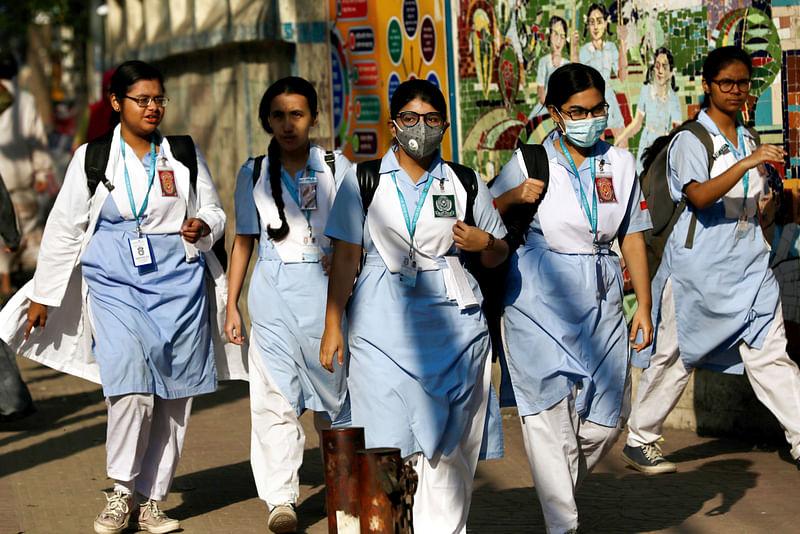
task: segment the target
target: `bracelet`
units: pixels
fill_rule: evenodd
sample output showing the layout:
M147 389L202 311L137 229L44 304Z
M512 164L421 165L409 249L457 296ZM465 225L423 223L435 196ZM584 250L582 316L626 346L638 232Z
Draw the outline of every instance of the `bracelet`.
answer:
M495 238L492 234L487 234L489 235L487 244L484 250L494 250Z

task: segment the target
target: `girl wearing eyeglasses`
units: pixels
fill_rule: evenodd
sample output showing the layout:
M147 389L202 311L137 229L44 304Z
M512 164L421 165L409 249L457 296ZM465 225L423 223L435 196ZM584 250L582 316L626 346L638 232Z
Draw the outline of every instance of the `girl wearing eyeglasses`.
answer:
M800 371L786 354L786 339L778 285L768 265L769 257L756 212L766 184L763 162L784 160L785 150L775 145L758 145L750 131L739 121L738 113L747 100L753 67L748 53L737 47L729 46L713 50L704 63L702 84L705 96L697 121L705 127L713 141L714 159L710 166L706 149L692 132L681 132L673 139L668 152L668 178L672 199L676 202L686 198L687 206L676 223L665 247L662 262L651 286L654 296L653 319L657 329L652 349L635 357L634 364L644 368L629 424L629 435L622 455L626 462L645 473L674 472L677 465L665 460L659 446L664 421L685 388L693 368L700 367L747 376L758 399L775 415L785 432L795 462L800 458Z
M319 341L322 334L331 244L323 233L337 190L345 177L353 174L351 163L341 154L328 153L310 141L310 131L318 122L317 92L304 78L287 77L274 82L265 92L259 105L259 119L265 131L272 136L266 157L248 160L239 171L236 190L236 235L232 251L225 332L230 341L241 345L245 338L238 302L251 254L258 238L257 259L249 285L248 304L252 329L249 349L251 432L251 463L259 497L266 502L269 509L268 529L276 533L295 532L297 521L295 505L299 496L299 472L304 454L305 434L299 418L305 410L313 410L316 429L348 425L350 417L344 368L331 375L319 363Z
M114 481L104 509L93 522L96 534L117 534L131 525L150 532L171 532L180 528L179 521L166 516L156 503L166 499L178 464L194 395L216 391L218 377L211 325L215 296L206 292L206 270L216 273L224 294L223 270L210 250L215 240L224 234L225 216L205 161L196 149L196 187L191 185L190 170L176 158L167 138L158 131L167 103L161 72L141 61L127 61L118 67L111 78L110 101L119 123L106 139L110 146L103 181L90 196L85 167L87 145L82 145L75 153L45 229L33 282L23 291L29 300L24 350L43 363L102 383L108 415L106 448L108 477Z
M617 440L625 424L630 395L629 342L638 351L650 344L653 329L650 317L650 288L643 232L652 225L635 173L635 161L629 152L599 140L606 127L608 107L604 97L604 79L593 67L575 63L558 68L550 78L546 103L557 128L543 143L549 163L549 181L535 216L525 232L525 242L512 257L506 285L503 331L504 348L521 422L525 446L538 497L543 510L547 533L575 532L579 525L575 496L578 485ZM532 203L540 198L545 183L529 175L518 150L490 188L501 214L517 204ZM639 302L629 335L622 309L623 282L619 259L611 250L611 242L618 238Z
M505 229L482 180L471 170L461 167L478 190L470 214L467 210L467 190L451 166L441 158L439 147L448 124L444 96L436 86L425 80L410 80L398 86L391 99L389 125L395 144L374 167L377 186L368 205L362 202L364 193L355 178L344 180L336 199L325 233L334 240L332 276L329 286L325 328L320 349L321 364L331 370L344 364L341 319L348 300L350 362L348 380L354 425L364 427L367 447L397 447L419 475L419 486L414 496L413 524L416 534L465 534L474 476L485 430L490 439L485 445L487 458L502 455L498 400L490 392L491 351L488 328L480 307L482 298L475 280L459 261L460 251L475 252L486 267L499 264L506 256ZM367 251L360 273L353 287L363 248Z

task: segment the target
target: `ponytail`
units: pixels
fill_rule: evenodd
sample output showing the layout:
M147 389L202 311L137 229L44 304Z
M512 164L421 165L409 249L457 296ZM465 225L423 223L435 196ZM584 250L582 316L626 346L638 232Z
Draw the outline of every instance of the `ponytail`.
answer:
M281 154L280 145L273 136L268 148L268 166L267 171L270 183L273 200L278 210L281 226L275 229L268 225L267 228L267 233L270 239L274 241L281 241L289 234L289 226L286 219L285 210L285 205L282 196L281 163Z

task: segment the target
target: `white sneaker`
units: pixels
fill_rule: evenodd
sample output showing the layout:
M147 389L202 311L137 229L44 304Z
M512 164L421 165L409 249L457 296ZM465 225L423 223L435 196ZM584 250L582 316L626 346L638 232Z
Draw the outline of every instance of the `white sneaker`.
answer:
M132 494L116 491L110 494L105 494L107 502L104 508L94 521L94 531L98 534L120 534L128 525L134 502Z
M273 532L277 534L285 534L295 532L297 527L297 516L295 510L295 505L291 503L286 503L275 506L270 513L268 524L268 528Z
M150 499L140 504L138 515L131 524L141 530L154 534L164 534L180 529L180 524L178 520L170 518L163 512L159 508L156 501Z

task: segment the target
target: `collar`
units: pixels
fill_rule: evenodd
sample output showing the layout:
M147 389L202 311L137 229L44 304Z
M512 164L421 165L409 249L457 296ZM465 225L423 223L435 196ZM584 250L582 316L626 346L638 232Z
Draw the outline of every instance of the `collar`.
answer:
M450 180L446 171L446 162L441 158L441 153L438 149L431 165L426 171L437 180ZM402 170L397 159L394 148L392 148L382 157L379 174L385 174Z
M704 126L713 135L722 135L717 124L710 117L704 108L699 112L696 120ZM753 138L753 136L747 128L743 128L743 136L746 137ZM742 125L737 119L736 125L737 131Z
M308 160L306 163L306 168L309 168L315 171L315 173L324 173L328 167L324 160L324 155L325 151L317 145L311 143Z

